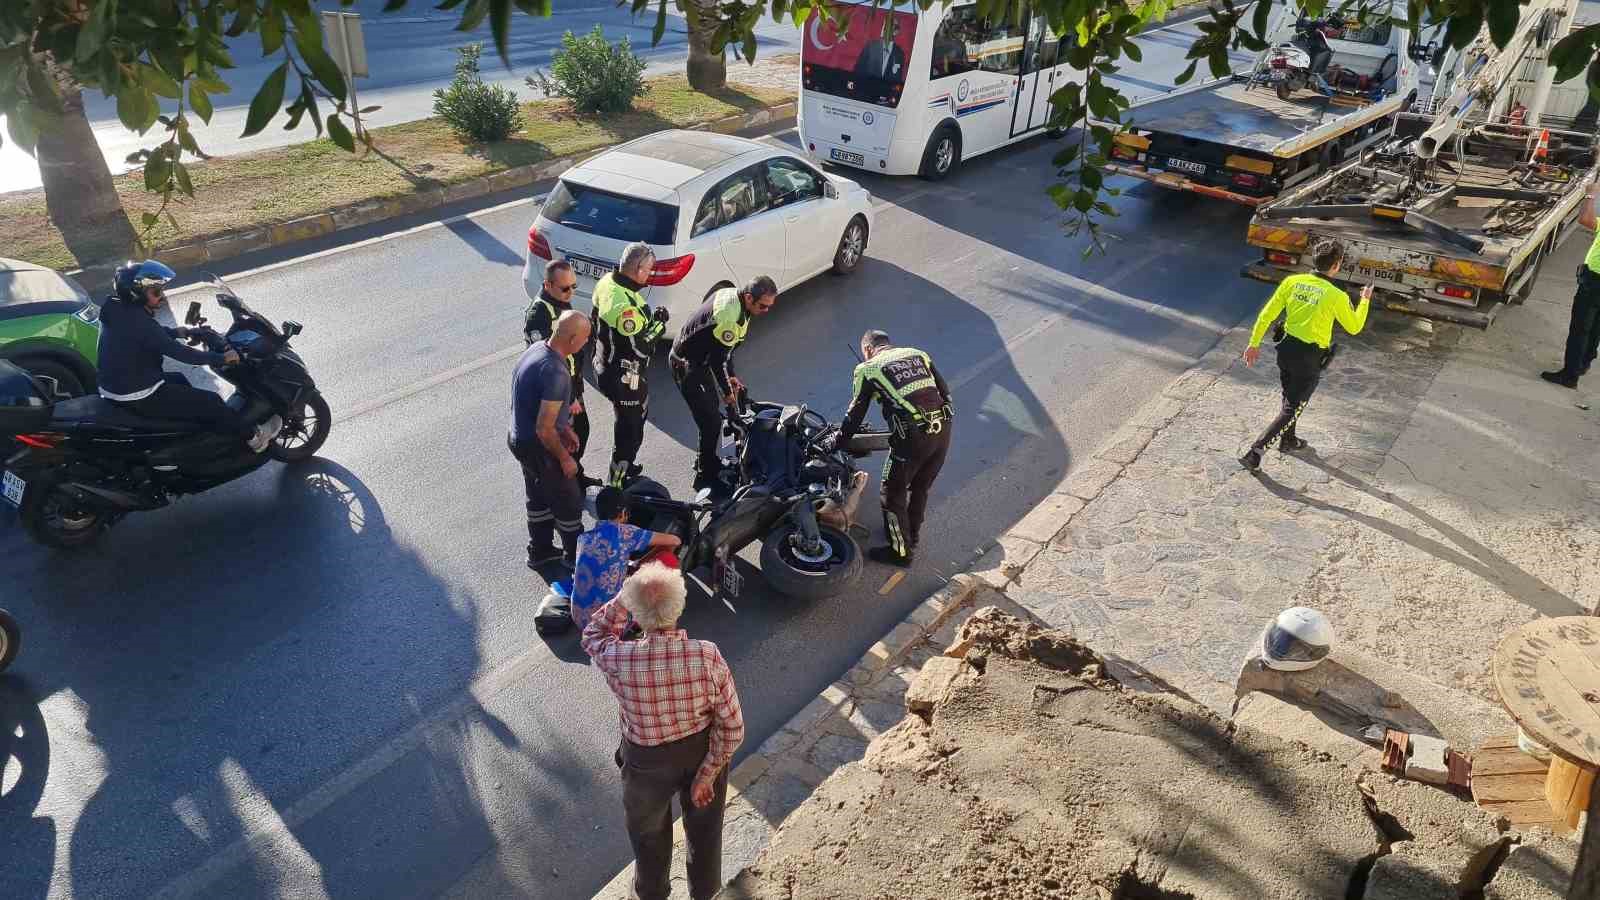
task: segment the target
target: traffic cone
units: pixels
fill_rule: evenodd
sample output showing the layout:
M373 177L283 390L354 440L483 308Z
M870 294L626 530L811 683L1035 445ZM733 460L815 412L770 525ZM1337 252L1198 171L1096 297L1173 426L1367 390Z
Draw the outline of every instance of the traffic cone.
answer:
M1543 162L1548 157L1549 149L1549 129L1542 129L1539 137L1533 152L1531 162L1538 163Z

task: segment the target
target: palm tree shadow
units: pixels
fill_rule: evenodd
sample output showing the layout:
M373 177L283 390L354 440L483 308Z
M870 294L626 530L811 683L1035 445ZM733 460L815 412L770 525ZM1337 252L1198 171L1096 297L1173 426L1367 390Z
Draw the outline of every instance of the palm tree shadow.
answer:
M1391 521L1330 502L1285 485L1260 472L1255 475L1267 490L1282 499L1298 502L1319 510L1340 515L1424 552L1442 561L1462 568L1494 584L1526 606L1546 616L1587 615L1589 611L1577 602L1516 565L1498 553L1410 502L1359 478L1325 460L1312 450L1298 455L1303 462L1324 472L1337 481L1392 506L1448 539L1448 543L1421 535L1417 531Z

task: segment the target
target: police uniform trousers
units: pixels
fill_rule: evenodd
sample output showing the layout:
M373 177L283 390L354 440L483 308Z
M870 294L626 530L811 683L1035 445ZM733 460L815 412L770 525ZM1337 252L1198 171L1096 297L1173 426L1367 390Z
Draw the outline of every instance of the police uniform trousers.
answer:
M1252 446L1253 451L1262 452L1278 441L1294 442L1296 435L1296 423L1319 383L1323 360L1328 352L1323 348L1287 334L1276 346L1282 393L1282 404L1278 414Z
M596 386L614 407L614 447L612 457L613 463L622 462L633 463L643 443L648 407L648 385L644 373L646 361L640 360L638 365L636 381L629 380L622 362L612 363L597 375Z
M537 443L514 443L508 438L508 447L521 466L524 480L530 555L538 553L551 546L554 536L559 535L563 552L570 557L575 556L577 540L582 530L583 495L578 480L564 476L559 461Z
M890 442L890 451L883 470L881 482L881 504L890 548L899 556L909 556L918 544L930 489L943 466L951 441L951 417L945 416L940 421L939 430L931 432L913 424L898 430Z
M702 366L698 367L674 363L673 374L698 430L698 450L694 472L703 477L716 477L722 464L719 452L724 423L723 402L711 371Z

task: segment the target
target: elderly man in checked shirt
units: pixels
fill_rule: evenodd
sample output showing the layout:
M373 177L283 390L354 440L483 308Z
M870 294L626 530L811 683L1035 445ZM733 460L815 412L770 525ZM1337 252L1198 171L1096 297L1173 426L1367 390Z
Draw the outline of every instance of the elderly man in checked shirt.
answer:
M636 860L633 890L640 900L663 900L670 895L671 799L678 795L687 847L687 871L692 899L709 900L721 887L721 839L729 760L744 738L742 713L729 668L714 643L691 639L676 625L685 605L686 587L680 572L659 563L648 563L626 581L617 597L596 610L582 634L582 646L603 674L619 702L622 737L615 759L621 769L626 825ZM630 617L645 633L637 640L622 639Z

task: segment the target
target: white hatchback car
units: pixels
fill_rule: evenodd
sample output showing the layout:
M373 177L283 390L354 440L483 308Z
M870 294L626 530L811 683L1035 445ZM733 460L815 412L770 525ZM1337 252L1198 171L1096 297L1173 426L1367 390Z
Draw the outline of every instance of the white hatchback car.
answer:
M748 139L701 131L672 130L655 133L610 150L563 172L529 230L524 285L530 299L539 296L545 262L556 257L571 261L579 277L579 294L588 299L597 280L615 269L624 246L643 240L657 252L646 295L651 304L666 307L679 324L717 288L743 285L759 275L770 275L782 291L828 270L851 273L863 259L873 222L870 193L852 180L824 173L792 152Z

